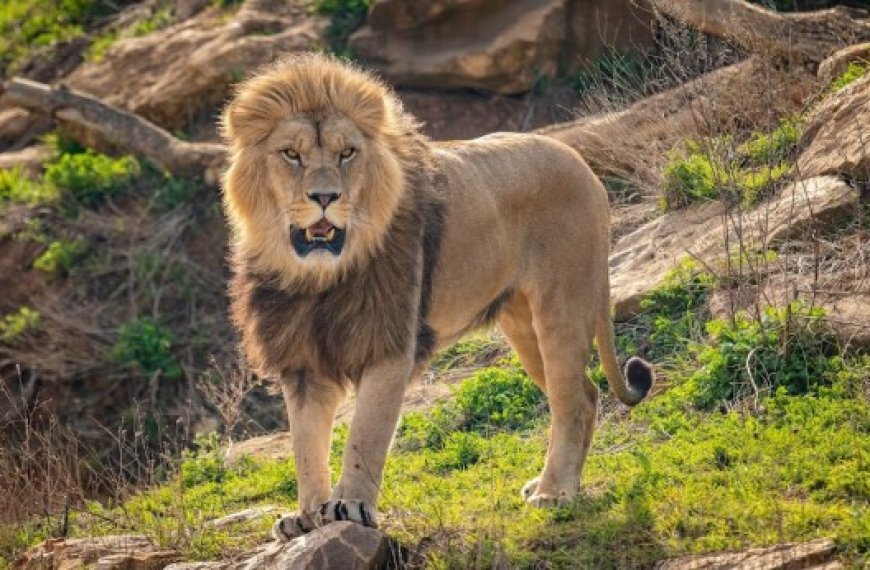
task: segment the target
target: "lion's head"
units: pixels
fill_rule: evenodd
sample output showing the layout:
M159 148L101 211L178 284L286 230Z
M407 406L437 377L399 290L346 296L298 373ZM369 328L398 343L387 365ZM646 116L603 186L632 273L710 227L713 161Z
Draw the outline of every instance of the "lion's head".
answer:
M231 165L224 179L224 204L234 231L235 249L255 270L275 275L283 285L306 284L317 287L326 286L351 267L366 261L380 246L405 189L409 134L416 134L416 126L391 91L371 75L326 55L306 54L279 61L241 86L223 116L223 131L231 149Z

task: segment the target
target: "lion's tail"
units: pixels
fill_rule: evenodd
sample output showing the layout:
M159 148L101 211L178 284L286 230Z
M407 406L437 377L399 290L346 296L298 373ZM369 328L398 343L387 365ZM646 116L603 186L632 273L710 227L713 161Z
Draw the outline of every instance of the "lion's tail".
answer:
M615 348L613 323L610 313L609 295L596 321L596 337L599 355L609 385L622 403L631 406L638 404L648 393L654 382L654 372L652 366L642 358L632 357L626 362L623 374L618 365Z

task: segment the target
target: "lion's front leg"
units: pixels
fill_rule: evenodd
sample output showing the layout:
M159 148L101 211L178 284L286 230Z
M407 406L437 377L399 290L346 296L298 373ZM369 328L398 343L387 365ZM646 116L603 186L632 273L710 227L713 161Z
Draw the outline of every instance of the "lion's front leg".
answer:
M345 397L344 387L335 381L310 377L285 379L282 388L287 409L297 473L299 513L286 516L277 521L273 530L274 536L280 540L289 540L309 531L320 524L319 513L322 504L328 500L331 488L331 476L329 466L329 455L333 422L337 407Z
M413 367L412 358L403 356L373 366L363 375L358 390L356 407L344 453L342 474L339 482L333 491L329 502L323 506L323 515L326 520L348 520L369 526L376 526L376 507L386 458L396 427L401 410L405 389L409 382Z

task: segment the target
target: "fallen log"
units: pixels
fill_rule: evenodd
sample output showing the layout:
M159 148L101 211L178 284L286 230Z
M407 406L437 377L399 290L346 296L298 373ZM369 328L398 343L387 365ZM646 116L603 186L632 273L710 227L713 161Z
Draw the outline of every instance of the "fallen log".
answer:
M819 11L789 13L775 12L742 0L652 0L653 8L668 16L708 34L724 38L752 53L796 63L819 63L836 50L848 45L870 41L870 20L860 18L866 11L839 6Z
M223 145L211 143L199 143L184 141L175 137L167 131L139 116L117 108L87 94L70 89L62 85L52 86L21 78L15 78L6 83L4 98L11 103L52 118L60 125L69 129L73 137L90 146L110 146L150 160L159 167L177 176L186 177L199 177L210 185L216 185L226 161L227 149Z

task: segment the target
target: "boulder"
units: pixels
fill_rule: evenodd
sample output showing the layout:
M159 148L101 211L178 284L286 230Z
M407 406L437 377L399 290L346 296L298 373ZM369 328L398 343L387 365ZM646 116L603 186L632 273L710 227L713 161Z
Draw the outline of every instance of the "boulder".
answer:
M625 320L639 313L641 298L659 285L666 274L684 258L693 257L711 264L728 256L736 244L737 234L741 235L745 244L751 247L774 246L815 224L835 223L841 216L847 216L858 200L857 192L837 177L825 176L797 182L782 190L774 197L743 214L729 211L725 204L718 201L671 212L651 221L623 237L615 244L610 258L611 286L616 320ZM727 232L730 236L730 244L724 238Z
M808 116L800 144L802 151L797 161L798 170L802 176L810 177L829 174L840 175L861 180L870 180L870 152L868 152L868 140L870 140L870 72L864 76L821 102Z
M262 546L231 561L180 563L167 566L165 570L254 570L262 568L280 568L285 570L332 569L363 570L380 568L390 560L392 549L390 540L380 531L347 521L342 521L329 524L289 542L273 542Z
M435 0L427 2L412 0L377 0L372 7L369 23L351 37L350 46L366 63L380 70L390 81L403 86L450 88L475 88L507 94L520 93L530 90L539 76L554 76L558 57L565 41L566 0L519 0L508 2L497 0Z
M70 86L97 96L106 102L141 115L166 129L182 129L204 113L208 113L228 99L232 85L275 58L296 51L304 51L318 46L327 23L325 18L310 14L305 6L287 2L265 2L261 0L248 0L233 18L226 22L224 14L209 9L188 20L145 36L120 40L110 48L101 61L85 63L70 74L66 81Z
M817 75L822 84L826 85L845 72L851 62L859 62L870 63L870 42L848 46L836 52L821 62L817 71Z
M792 543L762 548L755 548L740 552L725 553L690 557L661 562L655 566L657 570L728 570L747 569L770 570L794 570L798 569L833 570L844 567L834 558L836 547L834 542L828 539L819 539L805 543Z

